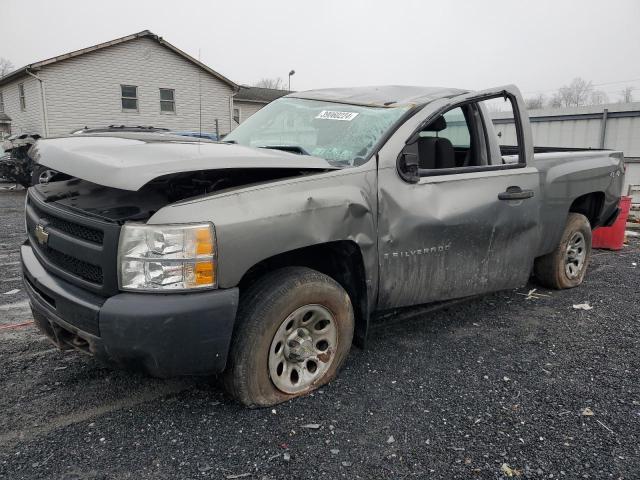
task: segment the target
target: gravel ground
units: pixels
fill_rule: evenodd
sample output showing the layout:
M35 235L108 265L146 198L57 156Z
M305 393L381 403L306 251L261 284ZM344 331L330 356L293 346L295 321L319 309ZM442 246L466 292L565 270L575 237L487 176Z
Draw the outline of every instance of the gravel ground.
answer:
M420 313L413 320L376 327L367 350L354 349L339 379L315 394L271 409L246 410L224 396L215 380L195 379L158 380L127 372L114 371L77 352L57 352L31 326L0 330L0 479L155 479L428 478L553 478L640 479L640 280L640 243L634 241L621 252L596 251L585 285L569 291L536 290L546 296L527 300L527 293L535 284L469 301L436 312ZM24 292L4 295L13 289L21 289L17 249L23 238L22 193L0 192L0 327L31 320ZM587 302L594 308L588 311L575 310L571 305Z

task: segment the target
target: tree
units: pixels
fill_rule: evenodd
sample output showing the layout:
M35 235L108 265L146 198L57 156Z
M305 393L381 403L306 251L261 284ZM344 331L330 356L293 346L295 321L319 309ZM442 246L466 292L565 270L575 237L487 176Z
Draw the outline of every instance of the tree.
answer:
M0 57L0 77L4 76L11 72L14 68L14 66L11 61L2 57Z
M620 103L629 103L633 102L633 90L636 88L631 86L625 86L620 92L621 100L620 98Z
M543 108L545 103L545 98L543 94L539 94L536 96L525 99L525 103L528 110L539 109Z
M281 77L275 78L263 78L254 84L255 87L267 88L271 89L284 90L284 83Z
M562 86L553 96L550 103L554 107L575 107L587 105L590 101L594 100L593 95L594 91L592 83L581 78L578 77L573 79L569 85ZM597 98L602 99L601 94Z

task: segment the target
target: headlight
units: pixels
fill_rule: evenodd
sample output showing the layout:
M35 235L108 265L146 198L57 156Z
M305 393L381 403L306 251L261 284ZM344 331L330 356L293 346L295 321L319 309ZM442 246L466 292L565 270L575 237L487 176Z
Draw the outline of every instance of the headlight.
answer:
M118 246L118 273L120 289L134 291L169 291L213 288L217 286L216 240L214 226L208 222L201 224L163 225L127 224L122 227Z

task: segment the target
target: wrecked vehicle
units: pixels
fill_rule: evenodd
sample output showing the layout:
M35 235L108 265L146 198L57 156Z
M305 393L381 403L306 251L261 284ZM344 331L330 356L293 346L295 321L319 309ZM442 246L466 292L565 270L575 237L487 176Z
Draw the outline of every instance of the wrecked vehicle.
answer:
M545 287L570 288L581 284L590 258L592 229L615 221L624 172L621 152L534 148L522 98L516 87L508 86L480 92L438 88L386 87L320 90L290 94L269 104L231 132L221 144L149 134L89 135L41 140L33 148L38 162L74 178L29 188L26 204L28 239L21 249L25 285L38 327L61 348L75 348L117 365L139 368L157 376L222 374L228 391L246 406L268 406L308 393L334 378L353 344L364 345L371 319L382 312L415 305L449 300L522 286L533 272ZM499 145L486 102L495 99L513 106L515 145Z
M4 154L0 158L0 178L10 182L14 182L28 188L32 183L32 171L34 167L33 162L28 153L32 145L41 137L37 134L21 134L8 137L2 144L2 149Z

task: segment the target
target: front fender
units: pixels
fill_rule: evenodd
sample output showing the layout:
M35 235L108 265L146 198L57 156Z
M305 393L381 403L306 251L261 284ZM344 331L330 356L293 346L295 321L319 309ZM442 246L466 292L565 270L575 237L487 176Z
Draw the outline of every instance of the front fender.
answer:
M282 253L301 248L334 241L350 240L356 243L362 252L369 298L375 299L377 291L377 214L375 161L361 167L283 180L267 184L254 186L167 206L155 213L148 223L180 223L210 221L215 225L218 244L218 280L220 288L228 288L237 286L244 274L254 265L266 259Z

